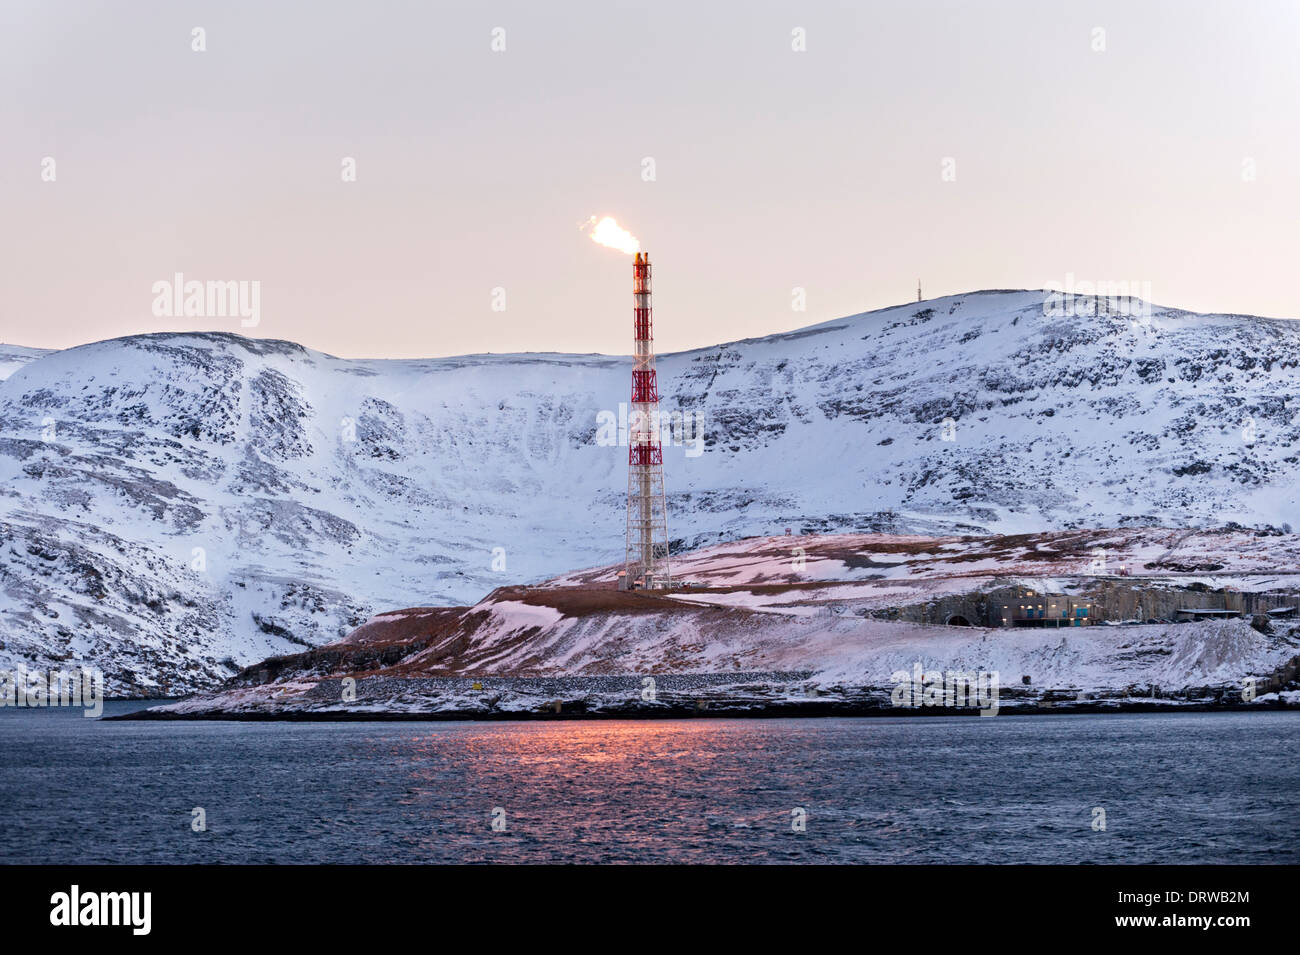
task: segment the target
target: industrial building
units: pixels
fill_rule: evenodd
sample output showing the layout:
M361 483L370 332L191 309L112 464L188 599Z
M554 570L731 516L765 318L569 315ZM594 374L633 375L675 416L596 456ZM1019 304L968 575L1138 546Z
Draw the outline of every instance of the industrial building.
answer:
M994 604L994 618L1001 626L1016 627L1076 627L1089 625L1097 620L1095 602L1088 598L1056 593L1047 593L1028 588L1022 588L1003 595L1001 602Z

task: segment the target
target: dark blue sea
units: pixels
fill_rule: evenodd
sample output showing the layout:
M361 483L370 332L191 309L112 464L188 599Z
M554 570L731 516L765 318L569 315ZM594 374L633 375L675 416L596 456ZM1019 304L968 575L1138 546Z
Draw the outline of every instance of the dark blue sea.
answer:
M766 863L1297 863L1296 819L1300 816L1300 713L1184 714L745 720L380 723L103 722L84 719L78 711L0 709L0 856L7 863L118 863L743 862ZM109 703L105 713L124 712L140 704ZM194 832L195 809L202 809L206 830Z

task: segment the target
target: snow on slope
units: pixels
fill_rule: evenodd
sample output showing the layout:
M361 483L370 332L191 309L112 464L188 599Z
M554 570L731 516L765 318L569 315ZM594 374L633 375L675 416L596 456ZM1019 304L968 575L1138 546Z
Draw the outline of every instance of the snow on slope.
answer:
M503 355L416 361L349 361L283 342L196 332L137 336L41 355L0 382L0 665L89 661L103 667L115 691L181 691L214 683L235 665L335 639L377 610L402 606L470 603L494 587L616 560L622 548L626 450L598 443L597 416L627 400L630 364L609 356ZM1041 292L984 292L870 312L794 332L660 357L664 409L700 414L707 425L704 454L665 448L671 532L678 551L747 535L824 531L1009 532L1059 527L1286 523L1297 507L1295 389L1300 323L1155 309L1149 322L1109 314L1066 320L1044 318ZM943 441L943 419L954 419L953 441ZM1248 416L1255 426L1252 444L1240 436Z
M987 630L858 619L792 619L699 608L633 608L626 604L603 613L570 615L550 620L517 616L519 602L501 600L437 623L416 651L394 666L373 668L374 655L349 642L289 660L269 679L250 679L247 673L218 690L157 709L162 714L290 713L340 711L375 714L454 712L464 715L491 710L501 712L535 710L559 698L592 709L626 705L641 685L609 678L652 674L668 687L673 677L706 674L718 677L716 692L696 691L694 697L754 704L781 699L841 700L890 689L916 671L996 673L1002 686L1020 690L1025 676L1036 693L1065 691L1114 698L1133 690L1194 698L1211 687L1237 695L1245 679L1263 680L1300 655L1300 630L1264 634L1239 619L1186 624L1044 630ZM338 692L343 676L353 676L359 696L351 701ZM424 612L409 611L408 630L419 631ZM565 682L547 687L522 682L549 678ZM350 645L361 650L360 658L337 652ZM513 609L504 615L494 611L508 602Z
M705 548L679 562L708 590L626 593L612 588L612 567L560 578L537 587L503 587L470 608L433 617L427 608L377 616L337 646L341 650L419 640L388 673L405 677L480 674L502 676L816 670L828 681L882 686L890 673L921 661L926 669L990 669L1033 677L1036 685L1115 689L1142 681L1175 687L1229 682L1268 671L1300 653L1300 629L1280 621L1278 633L1260 633L1246 621L1029 630L930 626L874 619L865 610L988 586L992 574L1004 579L1093 574L1088 563L1099 541L1113 554L1136 558L1129 581L1158 576L1161 582L1238 582L1243 588L1269 557L1294 562L1300 543L1295 537L1260 538L1244 532L1189 533L1147 528L1139 531L1057 532L1029 537L951 538L845 534L806 538L760 538ZM1220 569L1216 574L1181 577L1166 572L1182 560ZM795 547L805 550L805 563L792 570L789 555Z
M1126 576L1134 580L1157 577L1183 587L1197 582L1211 589L1271 590L1300 587L1300 535L1222 528L1203 530L1150 527L1126 529L1098 528L1013 535L964 535L940 536L846 533L751 538L702 548L673 558L672 573L679 583L699 582L711 592L680 595L677 599L716 601L728 593L717 588L769 587L773 585L870 581L876 590L882 581L905 583L955 579L958 590L969 589L982 579L1009 578L1048 580L1060 577ZM615 586L621 563L570 572L539 584L543 588ZM849 593L848 588L834 587L836 593ZM775 596L791 592L777 588Z
M1239 684L1246 678L1260 678L1300 653L1300 639L1283 634L1260 634L1241 619L1188 624L1068 629L1051 634L1047 631L987 631L973 634L966 628L941 628L873 622L862 627L855 639L838 640L826 647L830 661L820 668L816 678L823 684L885 684L892 673L911 670L918 661L924 670L993 671L1008 685L1027 675L1035 686L1112 692L1127 685L1154 685L1177 691L1191 686Z
M0 381L6 379L15 371L45 354L49 354L49 350L10 345L0 344Z

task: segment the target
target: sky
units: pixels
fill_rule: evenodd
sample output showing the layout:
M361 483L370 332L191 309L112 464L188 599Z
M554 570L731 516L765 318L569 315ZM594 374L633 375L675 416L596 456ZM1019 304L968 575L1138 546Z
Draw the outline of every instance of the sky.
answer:
M631 349L630 258L589 241L578 225L593 215L612 215L640 239L655 264L655 330L659 351L681 350L776 332L907 301L972 290L1128 281L1162 306L1299 318L1300 5L1293 0L1070 2L651 2L473 3L4 0L0 15L0 342L57 348L134 333L202 329L286 339L344 357L428 357L480 352L558 351L627 354ZM217 314L168 316L157 304L157 282L257 282L257 325Z

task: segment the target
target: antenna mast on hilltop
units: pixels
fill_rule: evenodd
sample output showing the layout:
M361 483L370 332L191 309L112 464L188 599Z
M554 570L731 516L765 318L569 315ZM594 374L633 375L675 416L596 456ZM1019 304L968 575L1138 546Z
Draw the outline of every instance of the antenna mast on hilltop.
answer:
M670 586L670 575L661 443L659 435L657 377L653 344L651 294L652 290L651 269L648 254L637 252L634 262L634 363L629 428L629 469L624 588L665 588Z
M921 281L918 277L917 297L917 301L921 302L922 300Z

